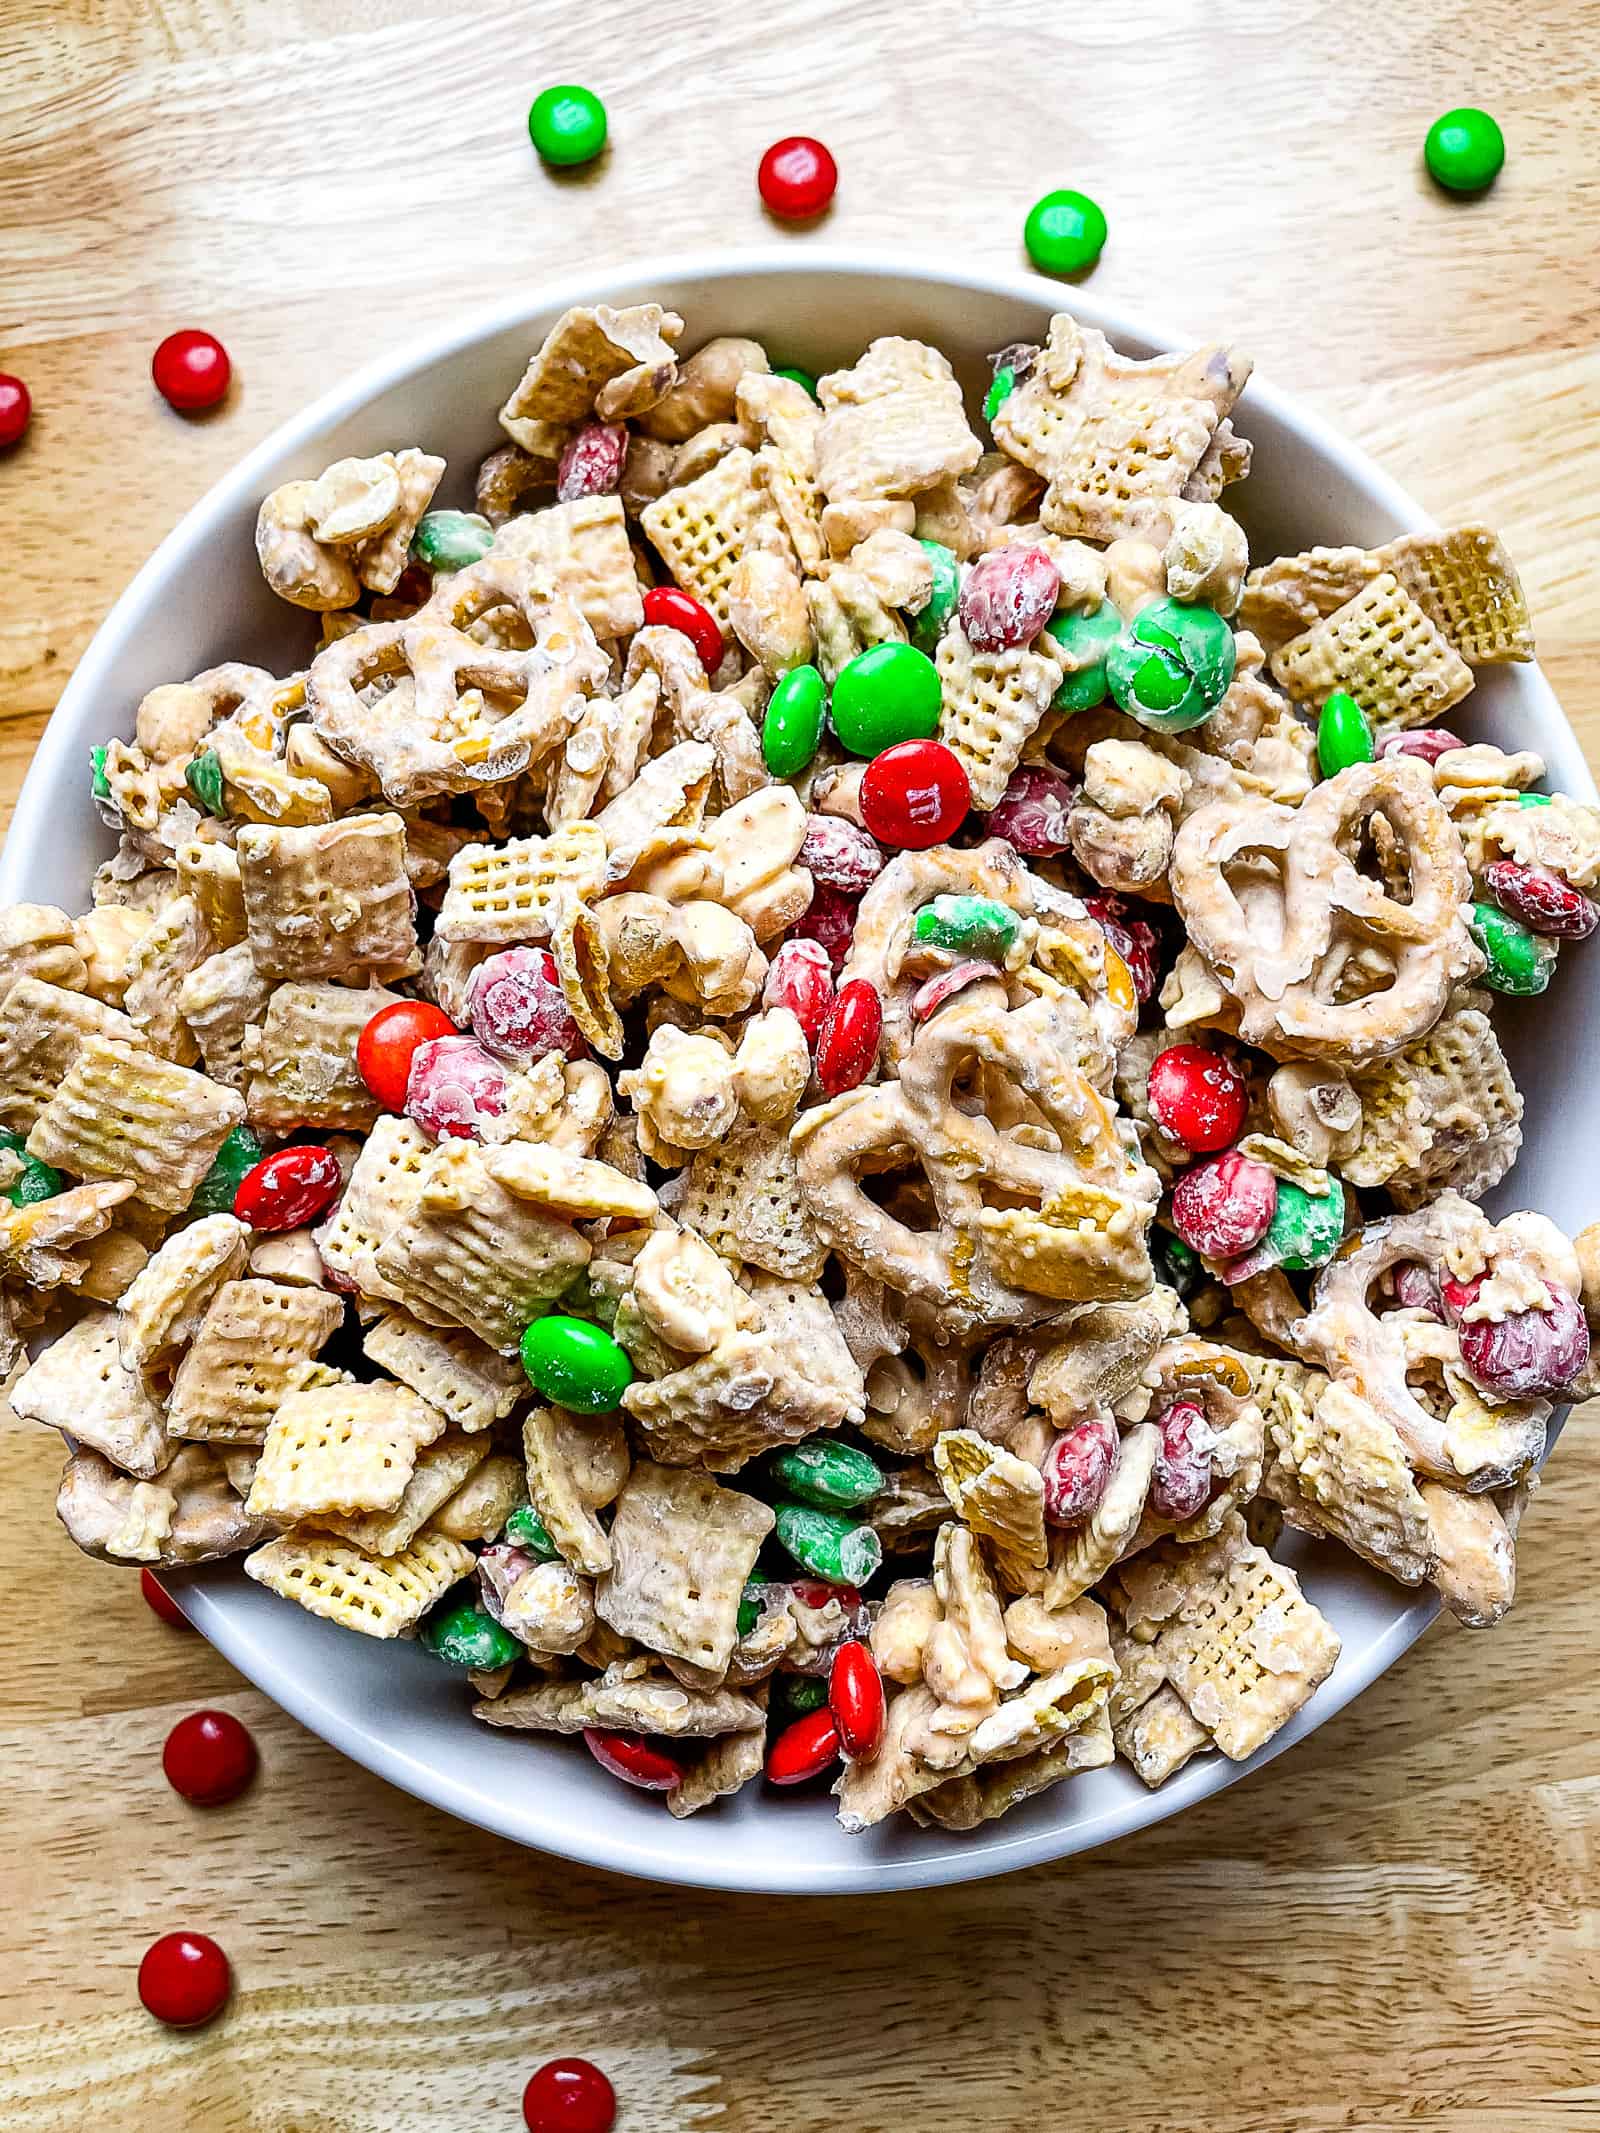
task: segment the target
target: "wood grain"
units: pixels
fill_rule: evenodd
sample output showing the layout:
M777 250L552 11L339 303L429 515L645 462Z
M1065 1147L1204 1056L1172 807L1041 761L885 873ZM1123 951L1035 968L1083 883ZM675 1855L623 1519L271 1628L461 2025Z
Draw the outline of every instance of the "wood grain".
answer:
M1418 0L1407 9L1282 0L1065 9L1057 1L673 0L487 6L411 0L0 0L0 365L28 377L40 412L25 446L0 461L0 822L59 689L111 601L172 520L269 428L358 361L525 282L650 251L770 241L751 182L761 148L797 126L827 137L845 174L826 238L1014 266L1023 210L1049 184L1083 184L1112 219L1096 293L1199 336L1225 330L1255 351L1262 373L1352 431L1435 511L1489 517L1523 564L1547 668L1594 760L1600 757L1600 541L1591 512L1600 466L1600 124L1593 5ZM1600 1482L1592 1413L1572 1422L1521 1545L1524 1598L1492 1638L1439 1628L1369 1694L1268 1771L1161 1828L1075 1863L979 1887L851 1904L703 1897L636 1886L512 1849L387 1789L279 1715L197 1639L164 1629L125 1579L77 1557L48 1516L59 1453L43 1430L0 1424L7 1834L0 1866L0 2128L41 2133L454 2133L515 2125L526 2072L552 2052L590 2052L618 2079L626 2133L715 2125L734 2133L1003 2133L1055 2122L1125 2133L1331 2133L1334 2128L1550 2133L1600 2126L1600 1776L1587 1519ZM225 2023L188 2038L156 2033L132 2003L132 1973L146 1941L179 1921L205 1923L233 1955L239 1990ZM237 1710L262 1743L263 1778L240 1803L204 1815L160 1780L159 1743L178 1714L205 1701ZM556 181L533 164L523 126L530 95L549 78L589 80L609 103L614 144L599 169ZM1439 108L1485 101L1509 136L1508 169L1485 201L1447 201L1420 173L1420 137ZM216 416L184 422L152 394L149 351L180 323L207 323L229 344L239 384Z

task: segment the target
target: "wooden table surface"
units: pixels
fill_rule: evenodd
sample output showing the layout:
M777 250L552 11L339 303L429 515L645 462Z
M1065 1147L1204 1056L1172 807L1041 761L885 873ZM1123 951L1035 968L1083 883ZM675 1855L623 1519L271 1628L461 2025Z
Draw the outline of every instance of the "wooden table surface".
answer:
M1581 733L1600 756L1600 350L1596 344L1600 145L1595 6L1423 0L1402 8L1300 0L1131 0L1107 10L1036 0L675 0L487 5L415 0L0 0L0 367L27 375L39 410L25 446L0 461L0 786L6 811L52 704L116 592L208 482L314 392L392 344L541 277L653 251L772 241L752 186L761 148L797 128L829 139L844 175L825 238L1015 268L1026 205L1056 183L1093 191L1112 226L1095 293L1253 350L1261 372L1358 436L1440 516L1479 512L1501 527L1524 571L1547 667ZM1363 1699L1270 1769L1174 1822L1079 1861L980 1886L854 1903L710 1897L633 1885L513 1849L393 1792L281 1716L197 1638L163 1628L125 1577L76 1556L49 1515L58 1451L32 1424L4 1426L0 1746L9 1837L0 1860L0 2127L26 2133L479 2133L516 2126L522 2080L548 2054L590 2053L615 2075L626 2133L715 2125L729 2133L1005 2133L1043 2123L1111 2133L1316 2133L1350 2127L1525 2133L1600 2126L1600 1751L1595 1734L1591 1510L1600 1474L1591 1415L1571 1425L1521 1544L1524 1598L1492 1637L1438 1628ZM181 1921L213 1930L235 1960L238 1991L224 2021L190 2037L159 2033L133 2003L133 1971L147 1941ZM164 1732L201 1702L236 1710L260 1741L264 1776L242 1802L206 1815L182 1806L158 1774ZM576 77L606 97L614 144L598 169L558 183L531 159L523 116L544 82ZM1421 136L1440 108L1474 100L1501 117L1511 159L1491 197L1455 203L1421 173ZM149 389L154 342L187 322L212 326L232 350L237 386L213 417L180 420Z

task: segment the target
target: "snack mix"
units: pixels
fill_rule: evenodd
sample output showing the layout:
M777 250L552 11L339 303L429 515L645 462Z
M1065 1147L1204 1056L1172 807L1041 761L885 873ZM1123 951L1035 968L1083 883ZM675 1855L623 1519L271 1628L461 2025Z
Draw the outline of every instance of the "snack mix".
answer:
M93 798L119 839L82 916L31 903L0 910L0 1323L14 1412L70 1434L57 1513L81 1549L124 1565L187 1566L233 1555L270 1591L363 1636L410 1639L466 1677L483 1724L583 1737L600 1766L688 1815L749 1784L833 1777L846 1830L894 1815L962 1831L1118 1755L1155 1788L1199 1754L1248 1758L1303 1708L1337 1663L1340 1640L1278 1550L1287 1525L1486 1625L1512 1604L1515 1536L1557 1403L1590 1391L1600 1228L1570 1242L1542 1215L1480 1212L1517 1157L1522 1107L1490 1016L1496 994L1535 995L1599 917L1600 809L1537 790L1545 765L1450 730L1480 667L1533 656L1526 604L1505 549L1482 525L1250 562L1223 497L1251 460L1232 418L1251 366L1225 346L1135 363L1068 316L996 356L986 451L947 359L918 340L884 337L811 389L747 338L681 351L682 319L650 304L569 310L511 387L469 510L435 506L444 462L401 440L267 495L256 538L267 584L321 627L300 672L229 663L155 687L93 759Z

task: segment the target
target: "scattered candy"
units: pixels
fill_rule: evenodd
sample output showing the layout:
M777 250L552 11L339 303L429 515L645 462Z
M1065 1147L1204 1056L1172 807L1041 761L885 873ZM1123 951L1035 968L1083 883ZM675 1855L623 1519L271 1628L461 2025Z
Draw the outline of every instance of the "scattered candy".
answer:
M379 1010L365 1025L358 1039L356 1057L358 1071L373 1096L388 1111L398 1113L404 1109L412 1058L419 1046L439 1038L458 1034L456 1026L440 1008L426 1001L404 1000Z
M1445 729L1422 729L1418 728L1389 735L1377 747L1377 758L1386 759L1399 755L1419 756L1431 766L1443 755L1463 748L1466 744L1460 737Z
M1038 547L1010 545L986 554L971 566L959 595L958 608L962 629L975 650L993 653L1032 643L1052 617L1060 589L1060 575L1048 554Z
M521 1359L528 1378L545 1399L584 1415L614 1412L635 1373L627 1353L600 1325L565 1314L553 1313L532 1322L521 1337Z
M1229 1285L1275 1266L1290 1272L1306 1271L1328 1263L1344 1236L1345 1200L1342 1184L1332 1176L1327 1194L1314 1195L1291 1180L1278 1179L1272 1218L1256 1247L1223 1272L1223 1278Z
M1429 129L1423 150L1428 170L1438 184L1455 193L1477 193L1491 184L1503 167L1506 152L1503 132L1490 114L1476 107L1458 107L1442 114Z
M544 948L514 947L489 956L473 975L468 988L468 1009L473 1033L486 1050L514 1066L530 1066L554 1052L574 1061L587 1057L588 1047L567 1002L554 956ZM441 1035L451 1033L448 1023Z
M764 1775L771 1784L783 1786L801 1784L822 1775L840 1757L841 1735L832 1710L824 1706L792 1722L774 1738L768 1749Z
M241 1124L230 1131L191 1201L189 1213L200 1215L233 1211L240 1184L251 1169L263 1156L262 1142L250 1127Z
M141 1593L152 1612L171 1627L187 1630L194 1628L188 1618L155 1576L148 1568L142 1568L140 1574Z
M1586 939L1600 923L1600 906L1548 868L1501 859L1486 866L1481 879L1497 906L1535 933L1552 938Z
M1154 996L1157 983L1156 961L1159 939L1153 927L1143 920L1130 917L1122 900L1113 895L1083 898L1085 910L1101 925L1111 946L1130 972L1139 1003L1145 1003Z
M481 1606L468 1601L431 1617L422 1624L418 1639L426 1650L446 1663L464 1670L492 1671L523 1656L523 1645Z
M1014 389L1017 380L1014 366L1003 364L996 369L983 403L984 419L991 423Z
M514 1510L507 1519L504 1530L505 1538L538 1562L555 1561L559 1551L542 1521L530 1505L524 1504Z
M897 743L930 739L937 730L942 708L942 694L938 673L929 657L913 645L889 640L869 648L846 664L834 682L830 707L833 729L845 749L858 756L875 757Z
M887 1707L883 1680L867 1646L853 1638L840 1645L834 1653L828 1676L827 1704L834 1721L841 1750L850 1759L866 1758L876 1754L884 1733Z
M1108 695L1107 659L1123 632L1122 616L1111 602L1106 601L1089 613L1068 611L1047 623L1047 632L1067 655L1069 667L1052 700L1053 710L1078 711L1097 707Z
M1574 1297L1552 1286L1553 1309L1510 1312L1502 1319L1463 1319L1459 1314L1465 1302L1452 1311L1464 1369L1479 1387L1497 1400L1557 1397L1583 1368L1589 1357L1590 1338L1584 1314ZM1468 1290L1466 1302L1475 1301L1479 1282L1455 1286Z
M1096 262L1108 237L1105 213L1090 197L1073 189L1059 189L1042 196L1029 211L1024 226L1024 242L1031 262L1043 273L1072 276Z
M12 374L0 373L0 449L10 447L19 441L29 427L32 410L31 395L24 381Z
M65 1180L58 1169L27 1152L24 1136L9 1129L0 1129L0 1149L14 1154L20 1160L21 1170L12 1183L4 1189L4 1195L13 1206L22 1207L38 1204L60 1194L65 1188Z
M778 681L768 700L762 726L762 749L765 766L774 778L794 778L812 762L821 739L826 709L826 686L817 667L807 664L793 668Z
M1048 1450L1041 1468L1045 1520L1053 1526L1069 1530L1083 1523L1098 1505L1107 1488L1116 1459L1119 1440L1116 1426L1109 1416L1091 1416L1060 1436Z
M645 590L642 600L645 626L662 626L675 629L688 638L693 645L708 676L715 673L724 656L724 641L720 627L711 612L693 595L671 586L656 586Z
M1323 778L1330 778L1347 768L1374 760L1375 751L1372 732L1365 715L1353 697L1343 691L1334 691L1324 703L1317 729L1317 748L1319 768Z
M494 533L487 519L476 513L441 509L426 513L419 522L410 547L410 556L430 572L450 573L469 567L482 559L492 544ZM431 586L421 594L425 599Z
M854 930L857 900L839 891L819 885L814 891L810 907L791 930L790 940L812 941L822 945L834 974L841 969L848 954Z
M831 965L827 950L816 940L792 938L784 942L770 963L762 992L763 1007L785 1007L795 1014L810 1045L814 1046L833 1008L835 996Z
M479 1138L484 1120L503 1114L507 1079L505 1068L473 1037L452 1034L423 1042L414 1049L408 1074L405 1113L434 1138Z
M1467 926L1488 963L1480 982L1495 991L1514 997L1530 997L1544 993L1553 974L1558 951L1553 941L1537 934L1490 902L1476 901L1470 907Z
M583 424L564 447L559 460L556 489L558 501L565 502L615 492L621 481L630 437L625 425L590 421Z
M306 1145L282 1149L252 1166L240 1180L231 1210L239 1220L262 1232L282 1232L307 1226L320 1219L340 1193L343 1181L337 1157L326 1146Z
M1148 1502L1158 1516L1181 1523L1197 1516L1209 1500L1213 1489L1210 1461L1205 1445L1209 1427L1203 1409L1195 1402L1179 1401L1168 1407L1158 1419L1160 1433Z
M993 963L1002 963L1021 935L1021 922L1013 911L995 900L972 894L943 894L917 912L912 925L912 940L916 945L941 949L964 958L985 959Z
M936 973L919 987L912 997L911 1010L913 1021L919 1024L927 1019L974 982L994 979L997 973L992 961L968 960Z
M1070 848L1066 822L1079 788L1063 773L1043 765L1023 765L1013 774L1002 797L988 817L988 832L1005 840L1024 856L1055 856Z
M781 366L775 369L774 375L788 379L800 385L814 401L818 398L817 380L813 374L797 366Z
M844 817L828 815L809 816L806 833L795 863L810 873L814 882L857 896L864 892L887 865L887 855L869 833Z
M825 1510L843 1511L859 1508L880 1492L884 1484L883 1470L868 1453L846 1444L821 1439L786 1448L772 1456L768 1470L774 1480L788 1495Z
M1209 717L1231 685L1237 659L1233 634L1226 620L1209 607L1161 598L1147 605L1107 652L1106 671L1111 694L1120 710L1156 731L1173 733L1189 730Z
M634 1734L586 1728L583 1736L590 1753L603 1768L640 1790L671 1791L681 1780L681 1769L671 1756Z
M928 600L911 618L911 641L914 647L931 657L948 620L956 607L960 592L960 571L954 552L936 540L921 537L919 544L929 556L933 570L932 588Z
M1277 1179L1268 1166L1234 1153L1220 1155L1185 1172L1175 1183L1171 1198L1171 1219L1181 1239L1204 1258L1227 1260L1247 1251L1261 1240L1270 1225L1277 1198Z
M803 1568L831 1584L861 1584L871 1577L882 1564L882 1548L878 1535L870 1525L858 1523L847 1516L796 1503L781 1502L775 1506L777 1540Z
M553 2060L540 2067L528 2082L523 2095L523 2113L528 2133L610 2133L616 2117L616 2097L611 2083L598 2068L580 2057Z
M814 219L830 205L837 187L838 173L834 158L824 144L810 137L785 137L767 149L758 168L758 190L768 211L782 220L801 221Z
M548 87L535 98L529 112L528 128L531 141L543 161L557 167L574 167L593 161L602 152L607 140L607 115L602 101L591 91L579 85L565 84Z
M1160 1053L1151 1065L1146 1096L1152 1116L1162 1131L1196 1153L1210 1153L1230 1146L1243 1128L1248 1105L1248 1088L1243 1076L1226 1055L1194 1044L1179 1044Z
M1552 795L1533 792L1525 792L1518 795L1518 805L1525 809L1552 805Z
M149 2014L173 2029L195 2027L213 2019L226 2003L231 1991L231 1973L226 1956L215 1941L198 1933L178 1931L159 1938L147 1949L138 1971L138 1996Z
M214 817L221 818L227 814L223 777L219 759L214 750L206 749L197 753L184 769L185 782L195 799Z
M959 758L940 741L906 740L884 750L868 764L860 785L860 807L865 827L883 844L917 851L948 841L964 822L972 801L968 773Z
M94 799L105 800L110 798L110 788L106 773L108 749L106 744L98 744L90 751L91 773L91 792Z
M173 1789L195 1805L207 1806L222 1805L237 1797L249 1784L257 1769L257 1751L251 1734L237 1718L224 1711L200 1710L179 1721L167 1736L162 1755L163 1772Z
M196 329L184 329L167 336L157 347L152 360L152 378L159 393L175 410L186 413L204 410L218 404L227 392L231 376L231 362L221 343L210 333Z
M817 1043L815 1058L816 1075L828 1097L838 1096L864 1082L876 1063L883 1024L882 1003L870 980L856 979L841 987Z

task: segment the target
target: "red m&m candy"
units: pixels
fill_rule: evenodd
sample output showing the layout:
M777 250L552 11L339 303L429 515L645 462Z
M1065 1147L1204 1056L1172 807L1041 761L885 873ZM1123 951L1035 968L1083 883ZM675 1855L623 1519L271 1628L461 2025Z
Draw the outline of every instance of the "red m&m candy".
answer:
M882 844L921 851L948 840L963 823L972 801L966 768L949 748L936 740L913 739L888 747L870 761L860 783L860 806L865 827Z
M794 136L775 142L762 156L758 171L758 186L763 203L772 214L783 220L810 220L823 212L832 200L838 181L837 163L825 145L812 137Z
M708 675L714 673L724 656L724 641L720 627L711 612L697 599L677 587L650 587L642 596L644 626L661 626L676 629L692 642Z
M882 1005L875 988L865 979L854 979L840 989L817 1044L815 1059L817 1077L829 1098L859 1086L866 1079L876 1061L883 1025Z
M17 443L28 428L32 410L31 395L23 380L11 374L0 373L0 449Z
M835 997L831 965L827 950L816 940L795 938L785 941L770 961L762 995L763 1007L786 1007L796 1016L809 1043L814 1045L833 1006Z
M670 1791L681 1781L682 1770L673 1758L637 1735L586 1727L582 1736L594 1760L613 1775L636 1788L654 1791Z
M547 949L517 946L490 956L473 975L467 996L474 1035L491 1054L518 1066L532 1065L553 1051L575 1061L587 1057L588 1048L568 1004L554 956Z
M803 1783L823 1773L839 1757L841 1745L839 1728L831 1709L824 1705L793 1722L773 1740L768 1750L765 1771L768 1781L776 1785L791 1785Z
M458 1034L455 1023L440 1008L426 1001L404 1000L379 1010L364 1026L357 1044L356 1066L368 1088L386 1110L398 1113L404 1109L412 1057L420 1045L436 1039Z
M616 2098L612 2084L602 2071L587 2060L573 2057L553 2060L540 2067L527 2083L523 2098L523 2114L529 2133L609 2133L615 2122Z
M148 1568L142 1568L140 1574L141 1592L148 1606L163 1621L173 1627L186 1630L194 1627L171 1596Z
M790 931L790 940L813 940L823 949L835 974L841 969L849 952L855 924L857 898L819 884L814 890L811 905Z
M339 1195L343 1180L337 1159L326 1146L298 1146L283 1149L253 1165L243 1176L235 1195L233 1211L237 1218L259 1230L275 1232L303 1227L317 1220Z
M1266 1165L1232 1152L1218 1156L1182 1174L1173 1189L1170 1214L1178 1236L1196 1252L1210 1259L1232 1259L1259 1242L1270 1226L1277 1199L1276 1176Z
M196 1805L211 1806L229 1802L245 1789L256 1771L258 1758L253 1739L241 1722L228 1712L201 1709L179 1721L166 1738L162 1759L164 1774L175 1791Z
M198 1933L178 1931L159 1938L146 1951L138 1971L138 1996L149 2013L169 2027L188 2028L211 2020L225 2004L231 1989L231 1973L226 1956L215 1941Z
M1165 1049L1153 1062L1148 1078L1147 1097L1152 1117L1162 1131L1196 1152L1208 1153L1230 1146L1243 1128L1249 1097L1244 1078L1225 1055L1193 1044L1181 1044Z
M852 1759L874 1756L882 1740L887 1708L882 1678L867 1646L854 1638L838 1646L829 1669L828 1707L834 1719L843 1753Z
M158 391L171 407L181 412L197 412L214 406L225 396L231 377L231 362L220 341L204 330L184 329L169 335L160 343L152 360L152 377Z

